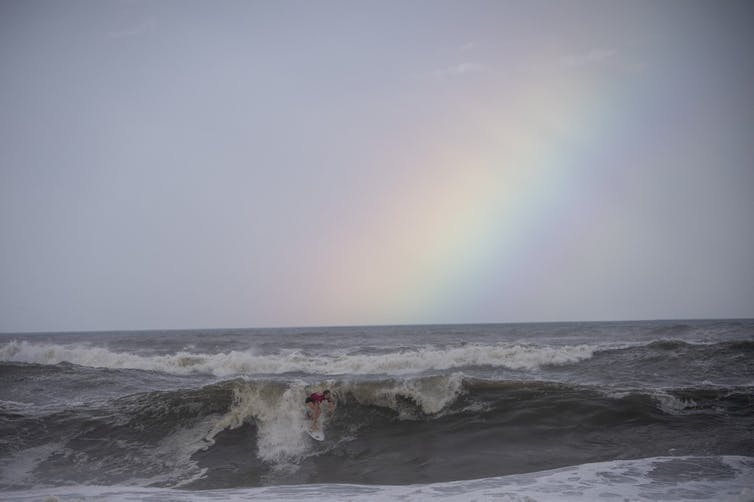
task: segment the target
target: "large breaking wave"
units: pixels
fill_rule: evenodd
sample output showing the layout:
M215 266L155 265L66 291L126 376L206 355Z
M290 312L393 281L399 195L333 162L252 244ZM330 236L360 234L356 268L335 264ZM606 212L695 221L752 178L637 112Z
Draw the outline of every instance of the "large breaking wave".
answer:
M182 375L193 374L204 374L222 377L237 375L299 373L335 375L342 374L383 374L400 375L426 371L478 366L494 366L517 370L529 370L544 366L572 363L591 358L600 347L586 344L566 346L542 346L515 344L498 344L492 345L472 344L443 348L429 346L379 354L309 354L293 350L272 354L258 354L253 351L231 351L211 354L182 351L167 355L144 355L113 351L103 347L10 341L0 346L0 361L46 364L71 363L83 366L156 371Z
M309 482L369 482L392 484L469 478L517 471L523 463L531 470L552 468L572 463L617 458L636 450L656 454L703 454L709 450L709 439L703 434L708 420L726 420L731 436L716 439L718 449L734 454L744 454L754 448L749 418L754 412L754 396L749 389L685 389L612 395L592 387L533 381L495 381L473 378L459 372L413 378L389 377L367 380L329 378L314 383L301 380L247 379L238 378L190 389L136 393L100 404L29 415L10 403L0 403L0 473L0 486L6 489L21 489L63 482L202 488ZM338 398L338 408L325 424L327 440L318 444L305 435L304 397L313 390L330 387ZM4 372L14 371L14 363L3 367ZM342 466L338 469L321 468L334 463ZM322 472L330 472L331 479L322 479Z

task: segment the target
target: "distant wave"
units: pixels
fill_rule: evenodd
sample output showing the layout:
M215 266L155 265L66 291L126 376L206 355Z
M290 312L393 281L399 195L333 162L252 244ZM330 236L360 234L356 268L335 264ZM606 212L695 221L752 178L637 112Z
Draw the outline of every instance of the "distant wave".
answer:
M11 341L0 346L0 361L46 364L70 363L82 366L155 371L181 375L204 374L225 377L236 375L297 373L332 375L345 374L379 374L402 375L425 371L481 366L499 367L515 370L530 370L545 366L573 363L591 358L601 347L587 344L565 346L542 346L515 344L499 344L493 345L471 344L448 348L426 347L379 354L349 354L315 355L295 351L281 354L260 355L250 351L232 351L213 354L200 354L182 351L174 354L147 356L123 352L115 352L105 348L80 345L64 345L23 341Z
M622 366L654 358L658 363L669 355L692 357L700 361L720 357L721 365L742 364L740 359L754 352L754 341L730 341L714 343L695 343L674 339L661 339L644 343L620 344L532 345L517 343L481 344L472 343L448 347L426 346L410 348L401 348L379 353L348 353L312 354L294 350L288 350L273 354L258 354L252 350L211 353L198 353L183 351L162 355L147 355L114 351L107 348L78 344L35 343L27 341L12 341L0 344L0 362L10 362L52 365L67 363L94 368L127 369L159 372L174 375L205 375L223 378L238 376L293 374L320 375L408 375L430 371L450 371L467 368L482 367L521 371L528 371L589 361L599 354L622 357Z

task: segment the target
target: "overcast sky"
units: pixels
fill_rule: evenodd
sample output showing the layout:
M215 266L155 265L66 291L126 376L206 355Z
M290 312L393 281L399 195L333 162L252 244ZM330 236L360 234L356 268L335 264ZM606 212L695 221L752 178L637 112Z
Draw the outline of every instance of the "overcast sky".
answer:
M180 328L733 317L754 317L754 4L750 1L321 1L1 1L0 6L0 331Z

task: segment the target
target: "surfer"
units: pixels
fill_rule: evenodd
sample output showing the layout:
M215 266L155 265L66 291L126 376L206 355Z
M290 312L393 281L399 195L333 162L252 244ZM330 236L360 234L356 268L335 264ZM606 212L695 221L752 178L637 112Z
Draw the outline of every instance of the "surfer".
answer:
M332 398L330 390L325 390L321 393L312 393L306 398L305 403L309 410L309 415L312 419L311 431L317 431L318 429L317 421L321 413L321 403L327 400L330 413L334 412L335 403Z

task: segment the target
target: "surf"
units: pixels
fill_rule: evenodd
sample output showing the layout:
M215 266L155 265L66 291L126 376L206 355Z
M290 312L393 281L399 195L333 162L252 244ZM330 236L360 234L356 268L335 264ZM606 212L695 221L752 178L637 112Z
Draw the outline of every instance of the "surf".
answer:
M468 344L446 347L426 346L376 354L343 353L307 354L297 350L287 350L271 354L258 354L253 350L212 353L198 353L182 351L164 355L144 355L113 351L107 348L73 344L36 343L13 340L0 345L0 361L33 363L53 365L64 362L90 367L155 371L181 375L200 374L222 377L237 375L296 373L333 375L348 374L380 374L403 375L425 371L484 366L505 368L515 370L530 370L549 365L561 365L590 359L601 347L584 344L569 346L544 346L503 343L489 345L481 344Z
M158 489L251 491L271 486L370 485L393 487L458 483L468 488L472 480L539 472L619 459L748 455L754 450L751 420L754 413L749 322L731 335L728 322L714 329L725 330L717 340L708 323L689 322L682 328L654 332L659 323L492 327L379 328L280 332L241 331L207 336L199 332L0 336L0 488L5 492L76 484ZM317 442L305 433L304 400L309 393L327 388L334 392L339 405L325 425L325 439ZM659 470L680 468L680 464L661 462Z
M314 382L301 379L232 379L190 388L138 393L98 403L47 411L26 411L18 403L0 404L0 430L6 438L15 437L13 431L27 431L12 442L12 454L0 457L4 488L29 488L46 481L37 473L77 470L70 458L99 466L96 472L81 481L211 489L230 485L253 485L310 482L310 472L330 472L328 482L363 482L366 478L382 484L405 484L420 479L440 480L515 472L521 462L540 469L562 466L567 459L609 458L626 454L635 448L665 454L697 454L710 447L704 435L677 437L680 431L702 431L708 420L725 421L729 431L740 430L714 440L719 450L740 454L754 447L748 425L754 409L751 388L638 390L615 394L598 387L541 381L489 380L456 372L415 377L327 378ZM315 441L303 432L310 425L304 414L304 399L310 392L330 388L339 405L327 421L325 441ZM244 466L237 476L228 476L229 466ZM330 464L346 462L339 469L329 469Z
M488 500L555 502L580 502L584 500L610 499L643 501L670 500L708 500L718 502L744 502L754 498L754 456L716 456L652 457L581 464L557 469L456 481L404 485L346 484L305 484L189 491L166 488L123 486L90 486L86 485L4 492L4 499L10 502L29 502L39 500L72 500L105 498L116 501L147 499L159 502L179 499L194 502L205 502L219 500L273 500L281 502L296 502L308 498L361 501L384 500L447 501Z

